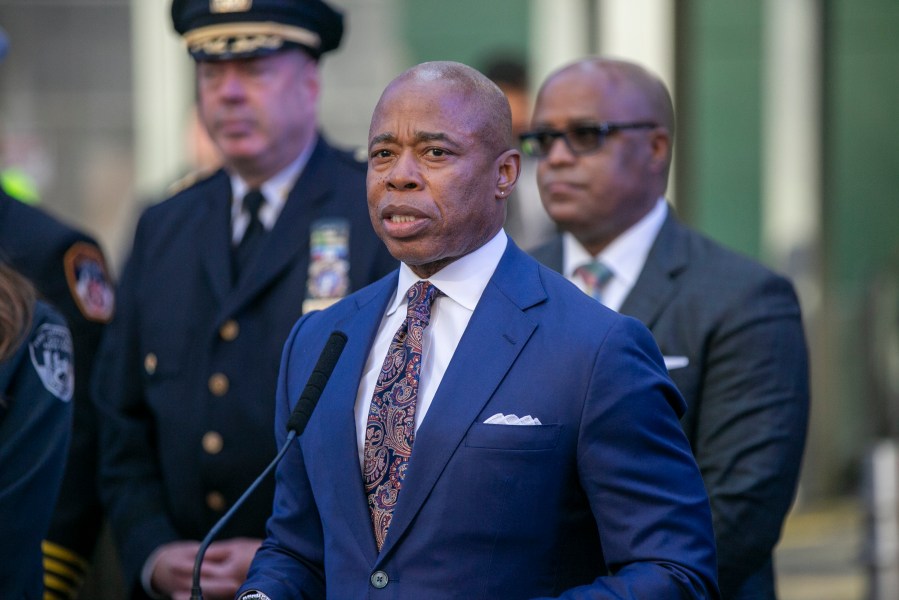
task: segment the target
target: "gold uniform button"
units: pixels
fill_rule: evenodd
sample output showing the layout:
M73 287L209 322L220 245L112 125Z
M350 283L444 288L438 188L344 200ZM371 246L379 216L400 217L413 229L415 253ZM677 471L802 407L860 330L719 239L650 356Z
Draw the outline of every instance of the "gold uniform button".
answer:
M204 434L202 441L202 447L208 454L215 455L221 452L223 445L223 437L217 432L211 431Z
M229 380L225 374L217 373L209 377L208 386L212 394L218 397L224 396L229 391Z
M158 362L157 356L153 352L146 354L144 361L144 366L146 373L150 375L154 374L157 368Z
M223 512L226 506L226 501L222 493L215 491L207 493L206 500L207 506L212 510L216 512Z
M220 337L225 341L233 341L239 336L239 325L236 320L231 319L222 324L219 330Z

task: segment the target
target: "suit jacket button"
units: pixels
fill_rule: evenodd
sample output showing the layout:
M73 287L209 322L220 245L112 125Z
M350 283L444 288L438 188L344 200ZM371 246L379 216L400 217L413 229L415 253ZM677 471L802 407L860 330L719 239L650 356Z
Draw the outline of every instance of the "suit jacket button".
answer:
M233 341L239 336L239 325L236 320L230 319L223 324L222 324L219 330L219 334L224 341Z
M213 431L209 431L202 437L202 447L209 455L215 455L221 452L223 448L223 437L217 432Z
M381 589L387 586L389 581L388 575L383 571L379 570L374 572L371 576L370 580L373 587Z
M219 373L215 373L208 379L208 387L212 394L218 397L224 396L229 391L229 381L226 375Z

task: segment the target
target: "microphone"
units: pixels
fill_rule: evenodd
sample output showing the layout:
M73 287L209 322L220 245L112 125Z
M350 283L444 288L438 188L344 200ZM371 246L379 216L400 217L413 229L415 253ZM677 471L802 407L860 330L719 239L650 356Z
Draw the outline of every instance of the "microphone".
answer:
M273 460L232 506L210 530L199 546L194 565L190 600L204 600L200 583L200 573L203 559L209 545L238 509L282 459L294 438L302 434L347 342L347 335L340 331L333 331L326 343L299 399L287 423L288 434L285 442Z
M288 432L296 431L296 435L301 435L306 426L319 399L347 342L347 335L340 331L333 331L324 347L301 395L287 423Z

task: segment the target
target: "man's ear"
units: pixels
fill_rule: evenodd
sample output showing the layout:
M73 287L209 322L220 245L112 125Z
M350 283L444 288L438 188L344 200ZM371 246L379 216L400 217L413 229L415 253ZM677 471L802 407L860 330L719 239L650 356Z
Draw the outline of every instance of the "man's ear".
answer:
M671 135L667 128L663 126L657 126L650 134L650 141L652 156L652 161L654 170L661 172L667 169L671 162L671 154L672 150L671 145Z
M497 180L495 194L497 198L506 198L510 194L516 183L519 177L521 164L521 153L516 149L509 149L503 153L498 157L496 162Z

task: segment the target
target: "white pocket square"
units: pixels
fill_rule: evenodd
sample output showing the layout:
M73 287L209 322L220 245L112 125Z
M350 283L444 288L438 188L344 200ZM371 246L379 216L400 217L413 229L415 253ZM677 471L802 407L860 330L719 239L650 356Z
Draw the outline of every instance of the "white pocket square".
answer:
M513 414L509 415L504 415L501 413L497 413L489 418L483 423L488 424L511 425L541 425L540 419L532 418L529 414L523 417L519 417Z
M688 357L684 356L663 356L664 362L666 367L669 371L685 367L689 365L689 361Z

